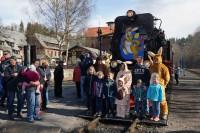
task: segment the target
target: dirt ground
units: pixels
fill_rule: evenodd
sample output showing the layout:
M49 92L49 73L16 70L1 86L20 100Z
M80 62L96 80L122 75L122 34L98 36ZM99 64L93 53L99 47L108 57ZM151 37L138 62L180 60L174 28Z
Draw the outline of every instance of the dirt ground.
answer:
M41 133L39 132L43 133L43 130L37 130L41 128L41 127L45 129L46 126L46 129L50 127L61 128L63 132L68 132L78 127L84 126L88 122L85 120L77 117L77 115L81 112L86 109L83 105L85 104L80 100L76 98L75 88L73 84L71 83L65 83L64 86L63 97L65 98L55 98L54 95L52 88L49 92L50 103L49 103L47 112L41 112L42 121L35 121L35 123L31 124L26 122L26 119L19 120L13 121L8 120L6 112L4 109L0 108L0 133L9 127L10 129L10 125L17 125L17 127L11 126L15 129L21 133L23 133L19 131L24 131L24 133L30 132L31 133L36 132ZM26 109L24 109L24 116L26 116ZM34 128L30 127L32 126L36 128ZM51 133L52 132L47 132L47 133ZM28 130L28 129L32 131L28 131ZM25 128L28 127L30 128ZM13 131L9 132L10 133Z
M179 132L182 133L200 133L200 75L197 75L190 72L186 71L184 76L181 78L179 86L174 86L171 92L171 98L170 96L171 101L169 103L169 107L170 111L169 118L168 126L157 130L160 132L164 132L173 133Z

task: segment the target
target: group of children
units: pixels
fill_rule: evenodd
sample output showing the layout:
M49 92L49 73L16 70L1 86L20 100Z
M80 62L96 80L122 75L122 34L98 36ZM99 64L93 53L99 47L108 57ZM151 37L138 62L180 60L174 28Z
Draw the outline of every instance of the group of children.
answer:
M88 115L102 116L103 115L109 117L107 116L113 117L115 109L114 105L116 92L116 84L114 80L114 74L111 72L108 73L108 75L103 75L105 74L101 71L95 72L95 68L92 66L90 66L88 70L87 75L84 82L84 90L86 94L88 111Z
M101 71L99 71L95 72L95 68L92 66L90 66L87 71L87 75L84 82L84 91L86 95L87 101L87 106L88 110L87 114L90 115L98 116L113 117L118 116L117 113L118 104L117 100L122 100L123 98L127 98L127 99L129 103L130 97L126 97L126 92L125 94L126 89L122 89L124 88L124 82L123 78L120 78L116 81L114 78L114 73L109 71L107 75L106 75ZM130 90L130 95L134 96L134 103L135 105L134 110L137 115L137 116L144 117L148 114L149 116L150 114L150 119L155 121L159 121L160 109L160 103L163 99L163 91L162 87L159 83L159 76L157 73L153 73L151 76L150 84L147 88L144 84L141 79L137 80L137 84L132 86Z
M150 116L150 120L159 121L160 109L160 103L162 102L163 98L163 91L162 87L159 83L159 75L156 73L154 73L151 75L150 84L148 88L147 87L143 85L142 80L137 80L137 85L133 87L132 95L134 96L135 102L135 109L134 109L137 115L138 116L144 118L148 115Z

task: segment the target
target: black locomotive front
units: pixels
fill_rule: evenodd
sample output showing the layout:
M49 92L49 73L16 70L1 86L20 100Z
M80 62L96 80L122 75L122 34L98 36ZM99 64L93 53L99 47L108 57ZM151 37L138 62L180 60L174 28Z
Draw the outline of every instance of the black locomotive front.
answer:
M148 13L141 14L137 14L133 11L129 9L126 16L120 16L115 19L115 28L114 33L111 44L111 50L113 58L113 61L119 60L124 61L133 61L133 63L138 56L143 57L144 60L148 60L147 51L151 51L156 53L160 47L163 47L163 60L170 60L170 43L166 41L164 31L159 28L156 28L155 23L159 20L162 22L160 19L156 19L152 14Z

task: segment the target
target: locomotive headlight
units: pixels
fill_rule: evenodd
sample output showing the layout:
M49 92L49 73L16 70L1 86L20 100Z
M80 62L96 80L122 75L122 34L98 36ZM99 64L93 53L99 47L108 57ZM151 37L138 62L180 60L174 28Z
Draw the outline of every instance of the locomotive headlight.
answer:
M131 10L129 10L127 11L127 15L130 19L130 17L134 17L136 15L135 11Z
M111 61L111 64L110 64L112 68L116 68L118 64L116 61Z

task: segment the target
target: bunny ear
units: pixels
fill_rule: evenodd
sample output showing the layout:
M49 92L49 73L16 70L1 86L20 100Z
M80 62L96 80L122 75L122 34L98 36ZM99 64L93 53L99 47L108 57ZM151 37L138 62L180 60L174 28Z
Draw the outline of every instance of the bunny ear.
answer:
M150 55L148 55L148 57L151 65L152 63L153 65L153 61Z
M125 63L131 65L129 64L133 64L133 62L131 61L125 61Z
M153 52L149 51L148 50L148 55L152 57L156 56L155 55Z
M110 61L112 59L112 55L110 55L109 57Z
M117 63L121 64L123 62L121 60L117 60Z
M162 55L163 48L161 47L160 47L157 53L157 54Z

